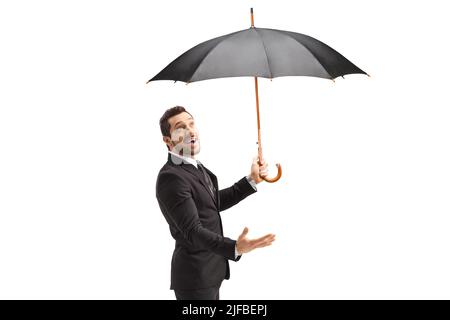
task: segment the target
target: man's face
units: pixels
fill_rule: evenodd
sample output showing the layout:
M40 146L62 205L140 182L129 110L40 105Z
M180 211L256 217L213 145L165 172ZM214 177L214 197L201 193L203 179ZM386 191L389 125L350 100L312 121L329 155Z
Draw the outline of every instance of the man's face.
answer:
M164 142L168 145L170 150L178 154L190 157L194 156L200 152L200 142L197 128L196 128L194 120L189 113L183 112L168 119L170 126L170 131L171 137L163 137Z

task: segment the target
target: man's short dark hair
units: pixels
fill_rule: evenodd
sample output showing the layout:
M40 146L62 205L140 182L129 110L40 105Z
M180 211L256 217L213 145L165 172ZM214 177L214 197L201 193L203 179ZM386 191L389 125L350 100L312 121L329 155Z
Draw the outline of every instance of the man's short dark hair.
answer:
M165 111L165 112L161 118L159 124L160 122L160 127L162 135L170 137L170 125L168 121L168 119L183 112L185 112L192 116L184 107L180 106L175 106Z

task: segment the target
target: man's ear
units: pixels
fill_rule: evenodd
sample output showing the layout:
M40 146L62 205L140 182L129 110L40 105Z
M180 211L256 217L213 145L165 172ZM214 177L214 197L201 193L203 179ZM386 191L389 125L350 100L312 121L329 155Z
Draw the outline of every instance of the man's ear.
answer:
M163 137L163 142L168 146L169 150L170 150L173 145L173 143L170 137L164 136Z

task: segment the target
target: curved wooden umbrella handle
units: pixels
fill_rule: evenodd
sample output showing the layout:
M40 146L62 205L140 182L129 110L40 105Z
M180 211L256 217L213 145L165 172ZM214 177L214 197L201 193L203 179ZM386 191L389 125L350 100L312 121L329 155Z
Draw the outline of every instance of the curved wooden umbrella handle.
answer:
M268 178L266 175L265 177L259 176L265 181L271 183L277 182L281 177L282 175L282 168L280 164L278 162L276 165L278 171L276 176L272 178Z
M258 146L258 163L261 167L261 163L263 158L262 154L261 137L260 119L259 104L258 83L258 78L254 77L255 86L256 108L257 118L258 140L257 142ZM259 176L265 181L271 183L273 183L277 181L281 178L282 174L282 170L281 166L278 162L276 165L278 171L276 176L272 178L268 178L266 175L265 177Z

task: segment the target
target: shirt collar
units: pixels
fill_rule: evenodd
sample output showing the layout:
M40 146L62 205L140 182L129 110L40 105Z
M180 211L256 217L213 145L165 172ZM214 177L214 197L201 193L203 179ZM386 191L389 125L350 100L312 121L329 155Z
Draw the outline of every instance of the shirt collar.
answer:
M198 163L200 163L201 162L197 160L190 157L183 156L175 153L171 151L167 151L172 155L182 159L184 163L188 163L194 165L197 169L198 167Z

